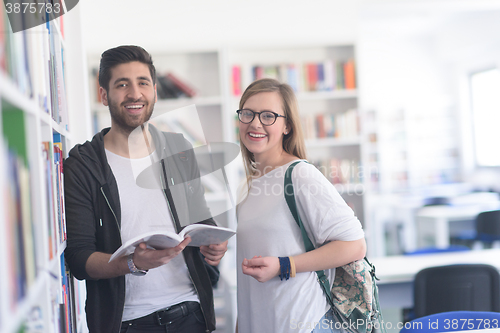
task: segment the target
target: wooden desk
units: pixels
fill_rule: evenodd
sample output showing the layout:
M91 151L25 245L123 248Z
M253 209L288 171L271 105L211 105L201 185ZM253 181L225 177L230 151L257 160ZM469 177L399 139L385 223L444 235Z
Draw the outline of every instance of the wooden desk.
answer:
M431 267L458 264L488 264L493 266L500 270L500 249L490 249L484 250L431 254L407 256L393 256L372 258L371 262L376 266L376 274L380 281L378 281L380 303L382 308L404 308L413 307L413 281L415 276L420 270Z

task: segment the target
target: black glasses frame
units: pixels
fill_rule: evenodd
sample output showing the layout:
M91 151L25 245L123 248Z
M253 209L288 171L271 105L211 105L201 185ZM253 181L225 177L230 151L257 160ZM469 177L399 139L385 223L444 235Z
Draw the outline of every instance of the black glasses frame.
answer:
M250 124L255 119L255 115L257 114L259 118L259 120L263 126L270 126L274 124L278 118L279 117L287 118L284 116L272 111L268 111L256 112L249 109L241 109L236 111L237 112L239 121L245 124ZM261 118L261 114L265 112L268 113L272 113L275 117L273 122L270 124L264 124ZM248 111L252 112L253 116L251 120L249 122L245 122L241 120L241 112L244 111Z

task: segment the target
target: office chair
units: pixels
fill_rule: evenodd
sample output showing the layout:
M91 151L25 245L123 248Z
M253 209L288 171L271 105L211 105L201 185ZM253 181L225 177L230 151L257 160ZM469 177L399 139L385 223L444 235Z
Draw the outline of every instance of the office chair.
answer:
M496 328L500 328L500 313L496 312L468 311L453 311L447 312L439 313L419 318L405 324L399 333L418 333L445 332Z
M491 311L500 312L500 275L497 269L493 266L480 264L462 264L458 265L441 266L424 269L417 273L414 282L414 312L416 319L425 316L437 313L451 311Z
M410 252L406 252L405 255L410 256L422 255L422 256L442 253L451 252L457 252L470 251L471 249L464 245L451 245L446 248L429 247L421 248L415 250ZM402 311L403 322L405 323L418 318L415 314L414 308L403 308Z
M484 243L496 247L500 247L500 210L494 210L492 211L487 211L479 213L474 220L475 228L472 230L464 230L457 236L454 238L459 242L468 244L472 249L477 250L484 248Z
M492 243L496 241L500 241L500 210L493 210L480 213L476 218L476 240L486 243Z

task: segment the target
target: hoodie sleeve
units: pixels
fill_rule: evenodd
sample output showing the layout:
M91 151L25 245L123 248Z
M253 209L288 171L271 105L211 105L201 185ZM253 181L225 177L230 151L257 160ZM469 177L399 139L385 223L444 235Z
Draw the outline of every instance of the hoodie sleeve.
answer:
M71 271L77 279L91 279L87 273L85 268L87 260L91 254L96 251L96 228L91 182L89 176L84 168L79 167L79 162L75 158L69 157L64 163L65 213L66 211L67 237L67 246L65 250L65 257Z

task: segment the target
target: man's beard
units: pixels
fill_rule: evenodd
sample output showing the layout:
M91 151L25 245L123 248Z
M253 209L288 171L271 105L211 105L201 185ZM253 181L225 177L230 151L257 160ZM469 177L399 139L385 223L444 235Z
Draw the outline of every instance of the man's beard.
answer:
M111 117L116 125L123 131L127 134L129 134L138 127L145 123L151 118L154 108L154 101L150 102L144 103L145 108L147 108L146 112L135 116L126 113L122 115L121 110L122 106L118 105L108 96L108 101L109 109ZM122 104L138 102L136 101L129 101L131 100L123 102Z

